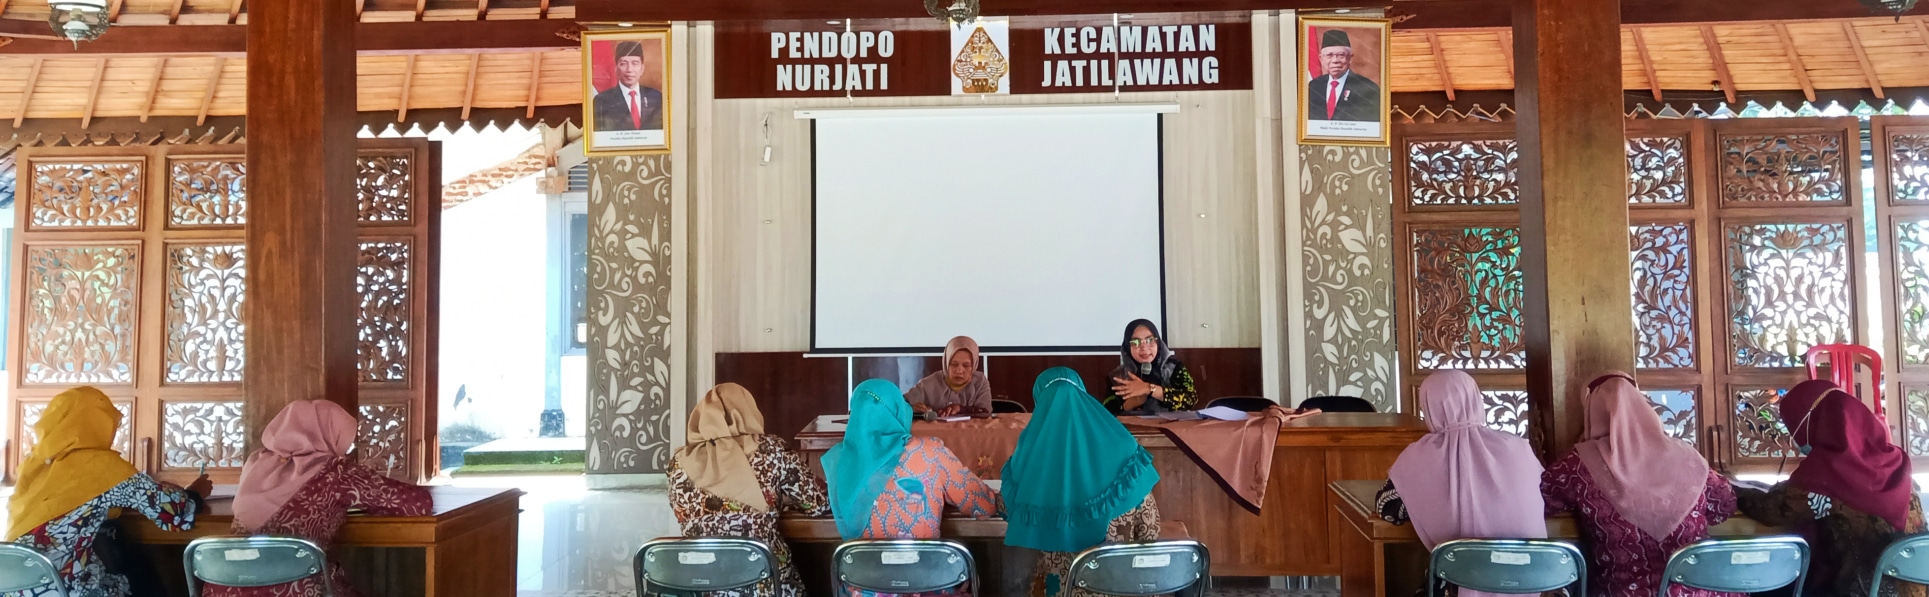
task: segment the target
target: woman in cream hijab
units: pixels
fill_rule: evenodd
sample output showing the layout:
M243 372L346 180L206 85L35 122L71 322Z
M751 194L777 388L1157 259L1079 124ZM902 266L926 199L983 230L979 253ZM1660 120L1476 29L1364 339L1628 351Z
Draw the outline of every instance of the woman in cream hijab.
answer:
M737 383L725 383L708 392L693 408L687 423L687 444L677 451L668 469L671 505L685 536L730 536L754 539L769 545L777 562L778 576L755 587L755 594L788 597L804 594L802 581L792 564L791 554L776 527L780 510L813 517L829 516L830 512L824 483L782 438L764 433L763 418L750 393ZM736 592L714 592L710 595L732 595Z
M948 342L943 353L940 370L923 378L904 395L915 412L934 411L940 416L992 412L992 395L987 377L978 371L978 362L981 355L979 347L973 339L959 335Z

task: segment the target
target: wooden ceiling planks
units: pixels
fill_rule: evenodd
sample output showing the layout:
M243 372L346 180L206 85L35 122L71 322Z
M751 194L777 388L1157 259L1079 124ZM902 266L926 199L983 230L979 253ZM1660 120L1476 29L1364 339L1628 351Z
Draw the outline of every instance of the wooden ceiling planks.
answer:
M107 56L77 55L64 57L0 56L0 120L110 118L130 119L179 117L207 121L220 117L244 115L246 91L246 58L219 56ZM465 108L475 113L508 108L533 119L537 108L580 104L580 73L577 49L535 53L413 54L414 68L409 70L410 55L361 56L358 61L358 110L389 112L391 120L404 115L403 92L407 88L406 115L443 108L458 116ZM537 64L547 70L531 71Z
M1796 91L1813 98L1818 90L1849 90L1929 87L1929 17L1909 16L1898 22L1891 18L1634 25L1623 26L1622 54L1624 89L1650 95L1664 91ZM1456 92L1512 89L1511 64L1499 56L1511 48L1511 31L1503 28L1476 29L1396 30L1391 43L1390 85L1395 93L1446 91L1438 62L1430 49L1427 35L1432 34L1449 69Z
M515 20L545 18L574 19L576 0L487 0L485 10L483 0L360 0L362 22L406 20L476 20L483 17L492 20ZM214 24L245 22L245 0L113 0L109 5L116 25ZM45 22L49 12L47 0L0 0L0 18ZM416 17L419 3L422 17Z

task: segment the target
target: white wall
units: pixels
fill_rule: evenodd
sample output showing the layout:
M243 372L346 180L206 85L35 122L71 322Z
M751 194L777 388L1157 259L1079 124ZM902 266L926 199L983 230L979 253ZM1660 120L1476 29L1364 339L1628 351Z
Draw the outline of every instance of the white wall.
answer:
M443 212L442 235L439 410L440 425L470 422L505 437L536 437L545 394L547 229L546 197L538 192L532 176ZM452 404L458 389L466 385L468 402L458 408Z
M1253 115L1253 91L1003 96L994 99L939 97L841 99L746 99L713 101L712 164L707 176L710 220L702 225L700 250L707 251L711 293L700 304L713 310L715 352L800 351L809 350L811 283L811 187L810 122L793 118L794 109L810 107L941 106L995 104L1071 104L1179 102L1181 110L1164 118L1165 214L1168 337L1180 347L1259 347ZM759 165L766 142L774 148L771 164ZM1098 276L1101 268L1072 274ZM763 122L768 116L770 134L765 140ZM933 180L931 184L955 184L955 180Z

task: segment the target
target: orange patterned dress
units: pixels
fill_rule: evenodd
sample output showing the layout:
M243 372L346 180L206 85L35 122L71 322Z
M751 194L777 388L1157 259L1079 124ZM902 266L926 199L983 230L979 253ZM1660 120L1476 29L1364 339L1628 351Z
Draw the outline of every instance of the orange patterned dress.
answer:
M885 490L879 497L863 537L874 539L934 539L940 537L940 525L944 509L948 505L969 516L980 519L995 516L1001 510L997 495L935 438L914 437L907 443L900 463ZM922 594L930 597L966 595L968 591L952 590L943 592ZM851 595L889 597L896 596L852 590Z

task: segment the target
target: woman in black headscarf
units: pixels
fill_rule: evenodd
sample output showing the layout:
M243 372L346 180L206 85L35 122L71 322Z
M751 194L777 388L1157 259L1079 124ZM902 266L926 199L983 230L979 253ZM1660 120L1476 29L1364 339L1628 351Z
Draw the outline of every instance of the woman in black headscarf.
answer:
M1138 319L1128 325L1121 347L1121 365L1112 372L1112 395L1105 399L1107 408L1116 414L1122 412L1158 412L1195 409L1196 395L1193 378L1180 361L1174 357L1155 325L1150 320Z

